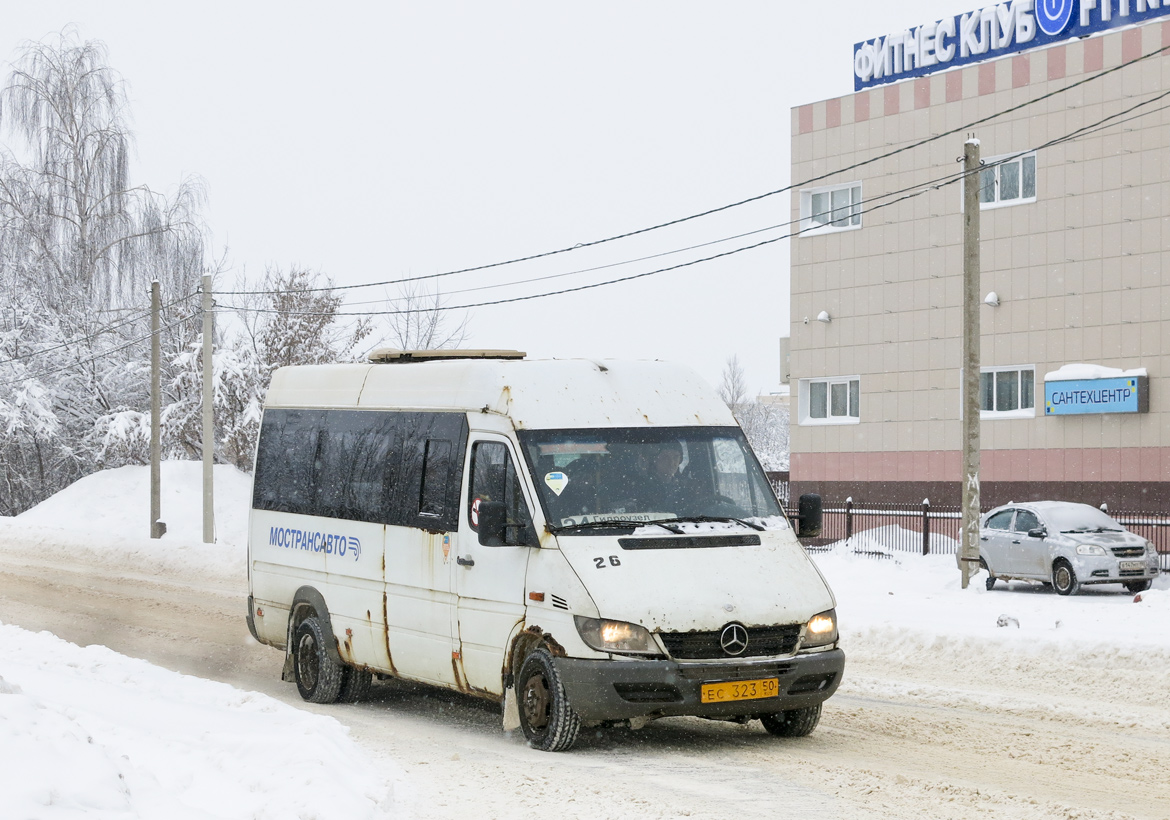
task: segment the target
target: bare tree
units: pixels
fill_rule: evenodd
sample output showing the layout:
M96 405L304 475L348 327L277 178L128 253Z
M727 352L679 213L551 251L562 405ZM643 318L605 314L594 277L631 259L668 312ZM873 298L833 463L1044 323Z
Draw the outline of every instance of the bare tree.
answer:
M748 392L744 370L738 361L738 356L733 354L726 361L718 391L721 398L734 413L737 407L748 400Z
M457 323L453 325L449 312L445 310L442 298L438 291L428 291L419 281L415 280L400 284L398 297L392 300L395 309L401 312L389 316L386 338L390 346L403 350L427 350L457 348L467 339L468 317L465 313Z

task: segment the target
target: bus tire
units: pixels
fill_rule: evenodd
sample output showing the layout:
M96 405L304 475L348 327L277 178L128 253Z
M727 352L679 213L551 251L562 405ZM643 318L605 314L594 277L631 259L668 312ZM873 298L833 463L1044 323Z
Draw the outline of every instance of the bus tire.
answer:
M333 659L327 649L323 630L317 617L311 615L299 625L294 635L294 663L295 677L299 693L305 701L322 704L335 703L339 699L345 669Z
M522 664L516 687L521 727L531 747L538 750L554 752L567 750L575 743L580 727L580 720L569 703L553 659L547 650L540 648L530 653Z

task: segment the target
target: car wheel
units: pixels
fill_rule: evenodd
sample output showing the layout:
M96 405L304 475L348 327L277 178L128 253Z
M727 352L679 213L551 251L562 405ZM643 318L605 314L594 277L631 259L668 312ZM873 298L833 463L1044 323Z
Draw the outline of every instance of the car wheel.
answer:
M340 664L334 661L327 650L322 626L316 617L309 617L304 620L296 630L294 638L294 666L296 683L300 694L304 700L321 704L337 702L341 690L345 668Z
M531 747L543 751L564 751L570 748L576 740L580 726L580 720L570 705L552 657L545 649L537 649L527 656L523 662L517 684L517 689L520 725Z
M1070 563L1063 559L1059 559L1054 563L1052 584L1058 594L1067 596L1076 594L1080 588L1080 583Z
M979 560L980 568L987 572L987 577L985 580L985 588L989 591L993 589L997 579L991 572L982 556Z
M1146 578L1146 580L1130 582L1126 582L1125 585L1129 592L1136 593L1144 592L1152 587L1152 580Z
M809 735L818 725L822 710L822 704L801 708L770 714L761 715L760 719L766 731L775 736L784 737L803 737Z

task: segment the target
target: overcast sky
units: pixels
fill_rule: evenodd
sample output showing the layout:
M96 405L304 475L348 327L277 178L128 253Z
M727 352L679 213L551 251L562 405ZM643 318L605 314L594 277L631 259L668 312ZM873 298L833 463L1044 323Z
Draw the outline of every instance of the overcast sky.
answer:
M490 264L610 237L780 189L789 184L790 108L852 91L852 44L980 6L973 0L686 2L247 3L69 2L5 3L0 56L11 63L25 41L49 38L72 22L82 38L105 42L111 64L128 83L137 153L131 172L134 180L168 193L186 175L205 181L213 256L227 255L229 287L238 274L256 280L268 265L317 268L341 284L376 282ZM770 392L778 387L778 339L788 333L789 239L710 262L587 291L470 310L468 347L518 348L538 357L634 357L686 361L716 383L729 356L738 355L752 391ZM450 306L508 299L644 273L779 236L784 228L677 254L670 252L787 222L791 200L784 194L671 228L531 262L435 280ZM388 309L397 287L348 291L353 310ZM523 285L516 281L572 273Z

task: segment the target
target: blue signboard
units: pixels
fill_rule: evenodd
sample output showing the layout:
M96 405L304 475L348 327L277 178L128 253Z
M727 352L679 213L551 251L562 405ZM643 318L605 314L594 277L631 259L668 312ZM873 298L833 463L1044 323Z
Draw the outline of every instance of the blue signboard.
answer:
M1170 15L1170 0L1012 0L858 43L854 47L855 91L953 67L982 61L1075 38L1082 38L1108 29L1137 24L1151 19Z
M1148 379L1144 376L1054 381L1045 381L1045 415L1055 415L1122 413L1135 413L1148 412Z

